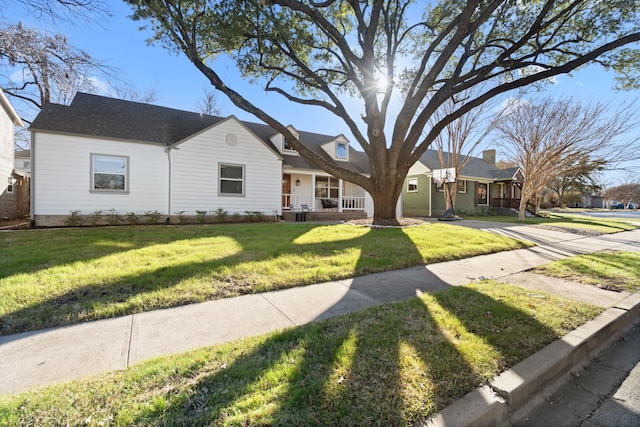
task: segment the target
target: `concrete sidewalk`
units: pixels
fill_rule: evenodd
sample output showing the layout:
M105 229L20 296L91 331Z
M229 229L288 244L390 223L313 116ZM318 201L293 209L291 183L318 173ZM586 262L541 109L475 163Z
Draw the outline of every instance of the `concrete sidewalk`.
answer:
M400 300L425 292L432 292L485 277L507 281L609 307L618 303L629 295L547 278L541 280L527 271L535 266L574 255L610 249L640 252L640 230L595 237L589 237L535 227L481 223L461 221L460 225L471 226L537 243L535 247L342 280L283 290L214 301L70 326L0 337L0 393L11 394L37 386L83 377L104 371L122 369L146 359L162 355L172 354L290 327L388 302Z

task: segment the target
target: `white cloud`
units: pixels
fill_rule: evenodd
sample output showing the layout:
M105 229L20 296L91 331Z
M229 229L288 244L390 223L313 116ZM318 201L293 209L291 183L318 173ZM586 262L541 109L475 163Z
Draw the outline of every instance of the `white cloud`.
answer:
M535 65L531 65L521 69L518 69L518 73L520 77L524 77L536 74L545 70L543 67ZM553 84L553 85L558 84L558 80L557 80L556 76L553 76L543 80L546 82Z
M89 77L89 81L94 91L94 93L98 95L109 96L112 94L112 87L106 82L102 80L95 76Z

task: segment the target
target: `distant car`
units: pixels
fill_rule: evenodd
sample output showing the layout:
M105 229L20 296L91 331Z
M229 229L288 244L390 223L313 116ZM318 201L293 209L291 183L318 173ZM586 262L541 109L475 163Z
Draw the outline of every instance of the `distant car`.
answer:
M629 203L627 207L629 209L637 209L638 207L638 206L632 203Z
M616 204L611 206L611 209L624 209L624 204L622 203L618 203Z

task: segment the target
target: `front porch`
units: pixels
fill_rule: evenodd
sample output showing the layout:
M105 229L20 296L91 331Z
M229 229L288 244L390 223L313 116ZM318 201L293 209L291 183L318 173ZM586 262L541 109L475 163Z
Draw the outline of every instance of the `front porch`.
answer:
M507 198L493 198L491 207L495 209L496 213L503 215L509 215L513 214L513 210L518 211L519 209L521 199ZM531 203L527 203L526 211L530 213L535 215L535 207Z
M284 219L292 212L300 212L303 207L308 209L314 220L336 220L362 218L367 216L367 212L372 211L372 202L365 192L361 187L334 177L317 174L290 173L283 174L282 187L281 207Z
M306 221L316 222L329 221L347 221L366 218L367 216L364 211L345 211L341 212L333 211L318 212L318 211L301 212L296 209L295 211L283 210L282 218L287 222Z

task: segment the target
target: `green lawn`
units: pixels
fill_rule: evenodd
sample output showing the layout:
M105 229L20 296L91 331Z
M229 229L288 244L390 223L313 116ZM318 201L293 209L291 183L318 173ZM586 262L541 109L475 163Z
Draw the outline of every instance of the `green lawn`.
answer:
M631 292L640 292L640 253L634 252L599 252L591 254L586 254L557 261L535 268L534 272L570 280L578 281L582 283L604 287L613 287Z
M555 297L492 281L486 281L385 305L268 335L238 341L181 355L156 359L125 370L8 397L0 397L0 424L8 426L32 425L45 426L74 425L221 426L274 425L319 426L352 425L410 426L431 415L493 377L599 313L601 309Z
M605 234L631 230L639 228L630 220L626 220L610 218L597 218L570 213L544 212L545 217L528 217L523 221L518 221L518 216L494 215L487 215L477 216L465 215L463 219L493 222L500 222L527 225L536 225L550 227L556 227L566 229L587 230Z
M402 229L375 229L345 225L263 223L190 226L146 226L34 230L0 233L0 335L117 316L214 299L308 284L525 247L525 243L488 233L449 224L437 223Z

